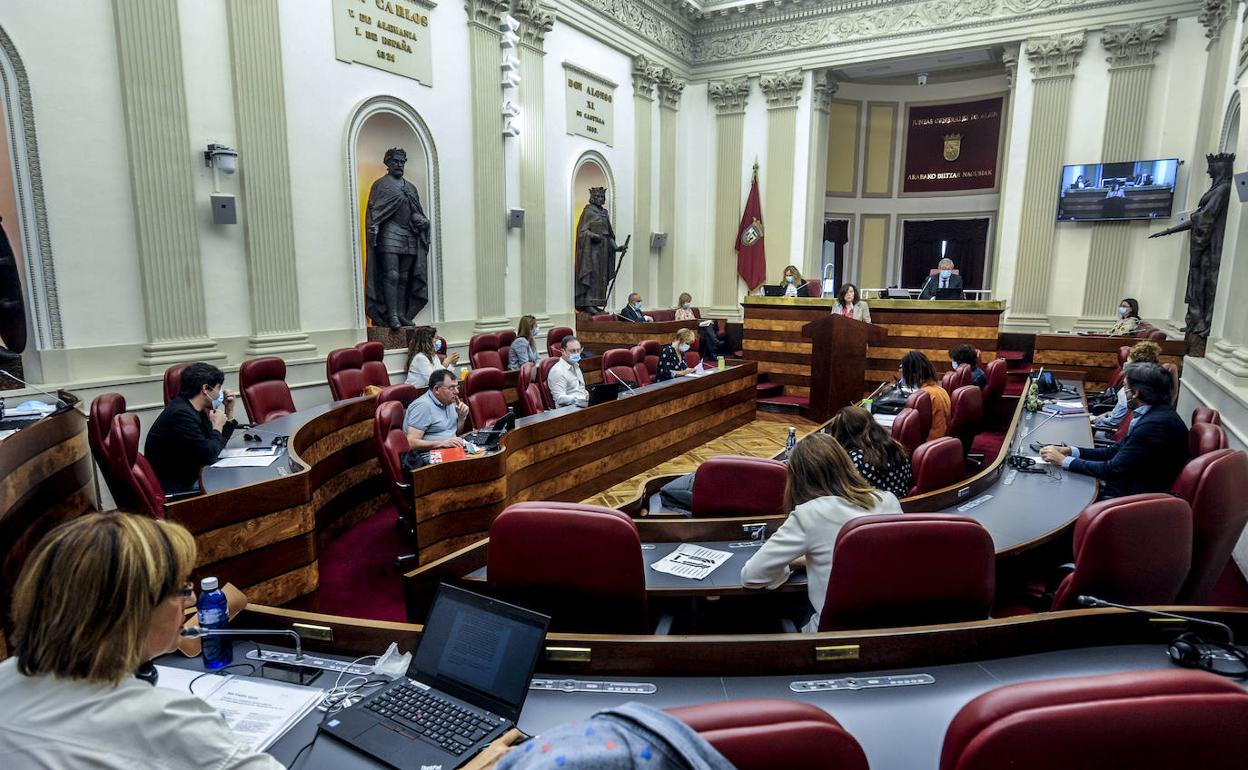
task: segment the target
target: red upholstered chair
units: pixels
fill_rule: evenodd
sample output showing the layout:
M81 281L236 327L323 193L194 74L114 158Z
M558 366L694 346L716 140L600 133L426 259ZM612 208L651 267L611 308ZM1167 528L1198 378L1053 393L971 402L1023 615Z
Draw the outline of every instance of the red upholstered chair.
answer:
M471 370L463 386L473 426L479 430L489 428L506 414L508 409L507 403L503 395L504 377L502 370L490 368Z
M106 448L113 458L113 463L123 474L123 480L130 490L131 510L155 519L164 519L165 495L153 470L143 454L139 450L140 424L137 415L128 412L114 415Z
M507 369L509 364L509 354L510 348L517 335L515 331L510 330L497 333L499 341L498 352L504 369Z
M328 382L333 400L338 401L357 397L361 395L364 387L368 384L362 370L363 359L360 351L355 348L344 348L331 351L327 357L326 365Z
M1189 430L1188 444L1189 448L1189 457L1196 457L1214 451L1227 448L1228 444L1226 433L1221 426L1210 423L1194 423Z
M962 441L964 449L968 452L975 435L981 430L983 419L982 391L974 385L964 385L953 391L951 397L952 409L947 435L956 436Z
M106 393L98 396L91 402L88 421L88 440L93 457L117 508L131 510L135 509L135 499L127 480L127 472L119 462L117 453L110 452L112 423L114 417L126 411L125 397L118 393Z
M601 367L604 382L617 383L622 380L632 385L636 383L636 375L633 368L633 355L630 349L616 348L605 352L602 358Z
M707 459L697 467L692 490L691 512L694 517L736 516L767 516L784 514L784 492L787 481L787 469L784 463L776 460L738 455L721 455Z
M1168 338L1167 334L1164 330L1153 328L1147 332L1146 337L1148 340L1158 342L1165 342Z
M995 588L995 549L991 536L976 520L960 515L925 513L872 515L852 518L839 532L834 549L835 554L818 631L935 624L987 619L992 606Z
M285 380L286 372L286 364L281 358L269 356L245 360L240 366L239 373L240 392L244 407L251 422L257 424L262 424L276 418L291 414L296 411L290 389Z
M1121 346L1118 351L1118 364L1117 368L1111 375L1107 384L1107 388L1118 388L1122 386L1125 376L1124 367L1129 357L1131 346Z
M374 448L383 472L388 492L397 514L400 526L409 537L414 538L415 526L414 501L407 473L402 469L402 455L409 450L404 426L405 406L400 400L379 400L375 413L373 430Z
M956 369L951 369L943 374L941 380L941 386L946 392L951 393L959 386L961 376Z
M685 359L687 366L694 368L698 367L701 362L700 345L700 337L696 336L685 355Z
M1193 412L1191 422L1193 425L1199 423L1208 423L1221 426L1222 422L1220 412L1215 409L1207 407L1197 407Z
M388 401L399 401L405 408L420 395L420 390L413 385L403 384L396 384L382 388L376 398L376 403L380 405Z
M520 398L522 409L525 415L533 415L540 414L545 408L540 387L534 379L537 369L531 362L524 362L519 371L517 388Z
M383 344L378 341L362 341L355 346L361 353L363 360L361 368L365 379L366 385L370 385L383 388L391 384L390 377L384 362L385 349Z
M1178 602L1184 604L1200 604L1206 600L1226 566L1233 548L1248 521L1248 497L1244 493L1245 480L1248 476L1248 454L1240 450L1221 449L1197 457L1189 461L1173 485L1171 492L1185 499L1191 506L1193 518L1193 546L1191 569L1178 597Z
M635 380L639 386L651 384L652 380L650 374L645 362L646 352L644 346L638 345L630 349L633 359L633 368Z
M549 357L553 358L557 358L562 355L562 340L567 336L575 334L571 327L561 326L552 328L547 334L547 352Z
M891 429L892 437L904 447L909 454L913 454L922 442L920 419L917 411L910 408L903 408L894 420Z
M961 442L951 435L921 444L912 454L911 459L913 475L913 484L908 496L914 496L956 484L965 477L964 453Z
M1231 770L1243 767L1248 750L1248 695L1238 684L1209 673L1174 669L1156 669L1115 674L1031 681L997 688L977 697L964 706L947 729L940 759L939 770L1049 770L1056 768L1199 768L1203 770Z
M498 352L498 335L490 333L474 335L470 340L469 347L469 355L471 364L474 369L490 367L502 370L506 368L506 363L500 356Z
M637 527L626 514L610 508L576 503L526 502L511 505L496 517L491 525L487 564L487 579L494 592L522 606L552 615L551 630L603 633L643 633L648 631L644 563Z
M607 313L603 313L590 316L590 321L614 321L618 320L618 314L611 312Z
M652 382L657 378L658 364L658 359L663 345L659 341L653 340L643 340L640 344L645 350L645 364Z
M1192 520L1190 506L1182 499L1166 494L1140 494L1094 503L1085 508L1077 519L1074 536L1074 571L1065 576L1055 592L1052 610L1076 609L1079 595L1091 595L1114 602L1137 605L1164 605L1173 603L1188 573L1191 560Z
M440 363L444 363L448 350L448 343L444 337L439 336L434 339L441 342L440 349L442 351L436 354Z
M808 297L817 298L822 297L822 281L819 279L809 279L806 283L804 287L804 296ZM803 294L803 293L800 289L798 294Z
M997 358L987 364L984 370L987 379L982 394L985 408L992 406L1000 399L1007 383L1007 364L1005 359Z
M555 405L554 400L547 383L547 380L550 370L562 359L558 357L552 357L541 360L537 366L535 374L535 381L538 386L542 400L545 409L554 409Z
M165 404L170 403L178 394L180 390L181 378L182 373L189 364L185 363L181 363L169 367L165 370L163 378L163 395Z
M919 416L919 426L922 441L926 441L932 424L932 406L930 394L922 390L917 390L909 395L905 403L905 407L915 409Z
M1172 388L1171 397L1171 405L1173 406L1177 404L1179 393L1180 377L1178 367L1172 363L1161 363L1162 367L1171 375Z
M790 700L760 700L725 701L668 709L669 713L696 731L739 770L867 770L869 766L864 752L859 743L829 714L813 704Z

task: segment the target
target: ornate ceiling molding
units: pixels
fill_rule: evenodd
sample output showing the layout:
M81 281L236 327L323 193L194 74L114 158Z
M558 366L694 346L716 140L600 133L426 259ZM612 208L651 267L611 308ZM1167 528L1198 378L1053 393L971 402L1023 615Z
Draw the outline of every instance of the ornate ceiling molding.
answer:
M718 81L711 81L708 85L708 96L720 115L736 114L745 112L750 87L749 79L743 76L728 80Z
M677 78L670 68L663 68L659 81L660 107L675 110L679 109L679 105L682 93L687 84L684 80Z
M646 39L663 50L684 61L688 61L693 57L694 39L691 30L682 27L668 11L659 7L653 0L578 0L579 4L585 6L614 21L626 29Z
M804 76L802 70L797 69L778 72L764 73L760 76L759 85L766 99L768 109L795 108L799 103L804 83Z
M1229 15L1230 5L1229 0L1204 0L1204 5L1198 17L1198 21L1206 28L1206 37L1210 39L1210 43L1214 42L1220 37L1224 23Z
M1103 31L1101 39L1102 45L1110 54L1107 60L1112 70L1145 66L1152 66L1158 52L1159 45L1167 36L1170 24L1169 17L1136 24L1124 25L1107 25Z
M1044 38L1028 40L1025 44L1025 52L1032 69L1033 80L1040 80L1063 77L1072 77L1080 55L1086 43L1086 34L1082 31Z
M556 19L556 15L545 7L541 0L511 0L511 14L520 24L519 34L521 43L542 51L546 34L551 30Z
M652 101L654 94L654 90L663 73L663 69L647 57L643 55L639 55L634 58L632 71L633 77L634 95Z

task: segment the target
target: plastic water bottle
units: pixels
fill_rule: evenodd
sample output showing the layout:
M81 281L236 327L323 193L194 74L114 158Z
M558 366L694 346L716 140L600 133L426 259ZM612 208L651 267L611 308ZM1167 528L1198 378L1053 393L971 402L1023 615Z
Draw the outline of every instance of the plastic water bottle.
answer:
M785 446L785 457L788 458L796 443L796 434L795 427L791 426L788 429L788 434Z
M219 588L218 578L214 577L206 577L201 580L201 591L197 606L199 625L206 629L227 629L229 623L227 598ZM228 637L211 636L202 638L202 651L205 668L211 670L223 668L232 662L232 643Z

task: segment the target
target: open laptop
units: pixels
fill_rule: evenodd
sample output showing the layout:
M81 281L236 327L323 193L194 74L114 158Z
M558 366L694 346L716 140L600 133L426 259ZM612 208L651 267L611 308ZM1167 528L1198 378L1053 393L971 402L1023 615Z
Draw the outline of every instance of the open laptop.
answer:
M786 287L782 285L774 285L764 284L763 286L764 296L771 297L779 297L784 296Z
M459 767L517 722L551 618L501 601L443 584L438 590L408 674L322 723L319 729L401 770L437 767L446 770Z
M936 288L934 291L934 298L938 300L960 300L964 299L963 290L959 288Z
M617 400L621 386L617 383L612 382L610 383L600 383L588 386L589 397L587 405L592 406L611 401Z

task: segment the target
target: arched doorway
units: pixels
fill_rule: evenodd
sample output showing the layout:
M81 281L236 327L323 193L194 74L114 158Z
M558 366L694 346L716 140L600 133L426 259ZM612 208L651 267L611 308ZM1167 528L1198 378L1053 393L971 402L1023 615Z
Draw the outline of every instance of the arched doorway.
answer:
M577 229L583 209L588 205L590 188L601 187L606 188L606 207L614 223L616 190L609 164L601 154L593 151L588 151L581 155L573 166L570 191L570 212L569 227L571 234L570 242L572 251L571 270L567 286L575 307L575 298ZM613 289L607 298L607 307L614 307L617 290Z

